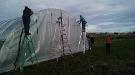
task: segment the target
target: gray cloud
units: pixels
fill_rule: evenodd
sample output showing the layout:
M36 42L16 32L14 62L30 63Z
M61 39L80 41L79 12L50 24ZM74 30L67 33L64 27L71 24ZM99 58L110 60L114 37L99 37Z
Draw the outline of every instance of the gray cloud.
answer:
M109 31L113 32L114 31L118 31L120 30L124 32L125 31L129 31L132 29L133 31L135 25L135 8L134 10L135 4L135 0L100 0L56 0L58 1L54 0L1 0L0 3L0 15L6 18L11 18L15 17L20 16L22 15L22 11L25 5L27 5L35 11L38 11L42 9L51 8L56 8L63 9L69 12L77 18L79 18L78 16L81 14L85 17L88 23L87 23L88 25L87 30L90 31L94 31L105 32ZM4 18L0 17L1 20ZM132 26L133 28L131 28Z

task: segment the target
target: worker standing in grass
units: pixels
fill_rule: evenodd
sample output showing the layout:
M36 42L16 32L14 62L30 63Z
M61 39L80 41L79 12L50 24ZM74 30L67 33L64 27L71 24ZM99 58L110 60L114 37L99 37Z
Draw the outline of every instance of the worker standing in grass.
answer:
M90 37L91 45L91 49L93 49L94 39L94 37L91 33Z
M109 57L110 55L110 51L112 40L111 36L107 33L106 34L104 40L104 42L106 46L106 52Z
M22 17L24 26L25 34L26 35L30 35L29 31L30 27L29 24L30 26L30 17L33 13L33 11L29 8L26 6L25 5L25 9L23 11L23 16Z
M86 36L87 37L88 45L88 50L91 50L91 43L90 34L88 32Z

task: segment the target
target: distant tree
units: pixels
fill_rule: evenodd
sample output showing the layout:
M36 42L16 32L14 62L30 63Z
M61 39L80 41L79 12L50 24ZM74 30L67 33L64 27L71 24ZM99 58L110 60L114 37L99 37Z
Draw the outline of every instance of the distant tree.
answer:
M133 34L135 34L135 31L133 31Z
M115 35L118 35L118 32L114 32Z

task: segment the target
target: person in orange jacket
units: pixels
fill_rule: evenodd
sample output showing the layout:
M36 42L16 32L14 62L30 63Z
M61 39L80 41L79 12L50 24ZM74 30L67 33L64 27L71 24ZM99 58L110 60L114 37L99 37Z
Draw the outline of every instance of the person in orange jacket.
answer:
M107 32L104 39L104 42L106 46L106 51L107 55L111 56L110 55L110 49L112 41L112 38Z

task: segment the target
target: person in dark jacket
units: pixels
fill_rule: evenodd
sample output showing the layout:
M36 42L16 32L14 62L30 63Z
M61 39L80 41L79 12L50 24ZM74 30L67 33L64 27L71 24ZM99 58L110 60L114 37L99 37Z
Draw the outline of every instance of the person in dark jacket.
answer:
M30 26L30 17L33 13L33 12L30 8L29 9L26 5L24 11L23 9L23 14L22 18L24 26L25 34L26 35L30 35L29 31L30 27L29 24Z
M94 36L92 34L90 37L91 45L92 49L93 48L94 40Z
M89 34L87 34L87 36L89 48L88 50L92 50L93 48L94 40L94 36Z
M90 34L88 32L86 36L87 37L88 45L88 50L91 50L91 45Z
M80 23L82 23L82 32L85 32L86 23L87 23L84 18L84 16L83 18L81 14L80 17Z

